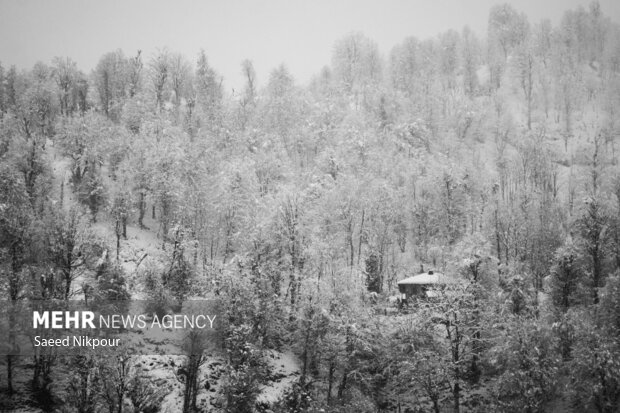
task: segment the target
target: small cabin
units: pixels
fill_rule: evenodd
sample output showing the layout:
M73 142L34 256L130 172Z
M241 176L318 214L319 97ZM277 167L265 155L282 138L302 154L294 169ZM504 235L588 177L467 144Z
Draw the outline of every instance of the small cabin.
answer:
M441 273L429 271L402 280L397 283L402 300L407 301L411 299L424 299L431 298L436 294L432 290L448 284L453 284L457 282L456 280Z

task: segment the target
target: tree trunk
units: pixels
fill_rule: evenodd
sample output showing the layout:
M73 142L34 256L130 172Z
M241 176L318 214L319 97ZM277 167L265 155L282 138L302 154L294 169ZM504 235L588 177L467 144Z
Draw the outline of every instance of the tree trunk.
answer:
M289 283L290 299L290 303L291 307L290 312L290 320L293 321L294 319L296 302L297 294L297 280L296 267L294 263L290 269Z
M9 396L12 396L14 392L13 383L13 357L12 355L8 355L6 356L7 366L7 376L8 392Z
M331 396L333 383L335 368L336 367L335 363L332 359L329 364L328 377L328 381L327 400L327 404L329 407L331 400Z
M455 384L453 389L454 405L454 413L459 413L460 411L460 384L458 380L457 380Z
M499 224L498 213L497 206L494 214L495 218L495 229L496 243L496 247L498 262L501 263L501 247L500 243Z
M362 244L363 234L364 222L365 216L365 212L366 211L362 210L362 214L360 228L358 243L358 248L357 265L359 266L360 259L361 255Z
M341 399L343 398L344 392L346 389L348 372L346 367L344 370L343 368L343 374L342 379L339 385L338 392L338 398Z
M597 246L593 255L593 282L594 286L593 291L593 300L594 304L598 304L599 302L598 287L600 286L601 272L601 259L598 246Z
M117 232L116 237L116 259L117 263L119 261L120 249L120 242L121 234Z
M347 380L349 369L348 361L345 361L342 374L342 378L338 390L338 399L342 399L347 384ZM353 345L351 337L351 327L347 325L346 332L346 340L345 338L347 357L350 356L353 351Z
M143 223L143 221L146 211L146 207L145 196L143 192L140 192L139 197L138 205L139 211L138 224L141 229L144 229L145 227Z
M352 269L354 265L354 259L355 253L353 237L353 217L351 216L348 223L347 230L347 240L349 245L350 255L350 260L349 264Z
M71 281L71 275L69 271L63 270L63 273L65 281L65 285L64 300L67 301L69 297L70 293Z
M63 210L64 198L64 177L63 175L63 180L61 181L60 192L59 209L62 210Z
M183 412L186 413L197 411L197 407L198 377L198 371L203 357L199 354L192 354L188 356L187 370L183 406Z

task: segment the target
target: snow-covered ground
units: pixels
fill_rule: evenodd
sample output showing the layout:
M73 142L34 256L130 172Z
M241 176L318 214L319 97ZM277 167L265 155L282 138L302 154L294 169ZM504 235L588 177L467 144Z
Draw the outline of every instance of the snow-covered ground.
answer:
M262 403L274 403L281 399L285 392L294 382L298 380L300 370L299 363L295 355L290 352L285 352L281 353L272 350L268 352L267 359L270 366L274 380L267 384L261 387L261 392L257 398L257 402Z

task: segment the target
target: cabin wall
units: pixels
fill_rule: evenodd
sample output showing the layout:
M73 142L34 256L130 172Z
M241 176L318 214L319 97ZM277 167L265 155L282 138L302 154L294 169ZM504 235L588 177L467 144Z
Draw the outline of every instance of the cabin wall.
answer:
M406 298L417 297L423 296L424 295L425 287L427 286L415 284L409 284L407 285L399 285L399 292L406 295Z

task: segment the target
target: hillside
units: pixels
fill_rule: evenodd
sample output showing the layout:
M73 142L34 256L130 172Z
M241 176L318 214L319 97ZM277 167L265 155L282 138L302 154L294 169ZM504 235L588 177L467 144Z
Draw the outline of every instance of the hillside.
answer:
M363 33L353 32L334 43L331 62L307 84L299 84L284 64L273 69L262 85L250 59L240 63L245 87L230 93L222 88L222 78L203 50L194 59L164 48L149 56L119 50L102 54L94 71L85 74L70 57L59 57L25 71L0 66L0 297L0 328L7 331L0 343L0 410L60 412L422 412L612 412L620 410L620 172L616 147L620 134L620 25L596 3L566 11L559 24L532 21L508 3L489 9L487 34L481 39L468 28L447 31L426 39L407 37L387 52ZM103 349L38 345L34 338L56 337L54 329L104 338L121 337L122 344ZM122 317L139 311L149 323L142 327L97 328L76 319L73 331L70 309L78 309L82 315ZM418 274L444 273L451 282L428 280L409 289L399 289L397 281ZM214 325L183 324L198 310L216 316ZM62 308L65 323L50 321L43 314ZM183 323L161 326L164 317Z

